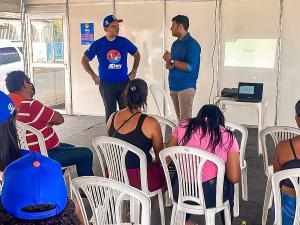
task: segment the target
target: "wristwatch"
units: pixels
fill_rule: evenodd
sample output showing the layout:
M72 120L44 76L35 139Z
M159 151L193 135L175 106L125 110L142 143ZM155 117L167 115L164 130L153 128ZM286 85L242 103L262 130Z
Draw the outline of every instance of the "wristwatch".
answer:
M175 62L175 60L173 59L172 60L171 58L170 63L172 66Z

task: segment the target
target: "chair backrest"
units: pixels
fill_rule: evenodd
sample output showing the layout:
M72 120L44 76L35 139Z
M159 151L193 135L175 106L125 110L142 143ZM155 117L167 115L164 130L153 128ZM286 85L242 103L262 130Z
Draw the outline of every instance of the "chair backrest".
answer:
M163 137L163 142L164 144L168 142L168 138L170 135L169 131L171 132L176 128L176 124L170 120L167 119L161 116L155 115L149 115L155 118L159 123L162 131Z
M175 113L172 113L172 109L170 101L170 97L166 92L166 91L155 84L151 84L149 87L150 91L153 96L157 107L159 117L160 116L168 116L175 115Z
M300 223L299 215L300 213L300 186L299 182L300 176L300 169L296 168L298 169L292 169L280 171L276 173L273 174L272 179L272 187L274 196L275 212L275 218L274 225L282 225L282 212L281 197L281 193L280 182L285 179L289 179L293 184L295 189L296 195L296 208L294 221L293 225L299 225Z
M41 154L45 156L49 156L48 155L45 143L44 138L40 131L36 129L29 125L19 121L16 121L16 125L19 139L20 148L23 149L30 150L30 147L29 147L27 142L26 135L33 134L37 137Z
M262 146L262 149L263 157L265 174L268 176L270 175L268 171L269 162L268 153L267 143L266 140L269 134L272 138L274 145L276 146L280 141L287 140L294 137L298 135L300 135L300 129L292 127L284 126L272 126L274 127L269 127L262 130L259 135Z
M108 176L109 178L129 185L129 182L125 162L126 155L129 151L134 154L139 158L140 162L141 186L142 191L149 193L147 179L147 161L146 156L144 152L138 148L126 142L116 138L104 136L100 136L102 137L97 137L92 140L92 143L95 149L100 162L101 168L104 177L105 171L104 163L107 167Z
M85 225L89 225L89 223L84 205L79 190L82 190L86 195L92 210L93 215L94 225L113 224L122 225L122 212L124 200L128 200L128 197L132 198L138 201L138 205L141 203L142 208L141 213L141 225L150 225L151 203L149 197L144 193L128 185L109 179L98 177L79 177L72 180L72 188L79 202L80 207L83 214L84 221Z
M206 161L210 161L214 163L218 168L216 189L216 207L221 207L223 204L223 187L225 171L225 164L223 160L215 155L204 150L196 148L184 146L176 146L174 147L170 147L162 150L159 154L163 167L166 176L169 194L173 199L173 192L171 182L170 173L167 166L166 161L167 158L170 157L174 163L178 176L179 190L178 205L184 205L186 201L192 201L198 204L201 208L206 209L205 202L203 193L202 180L202 169Z
M229 130L233 132L237 131L241 133L240 149L240 165L243 166L245 165L245 153L248 136L248 131L246 127L242 125L233 122L227 121L225 123L225 127Z

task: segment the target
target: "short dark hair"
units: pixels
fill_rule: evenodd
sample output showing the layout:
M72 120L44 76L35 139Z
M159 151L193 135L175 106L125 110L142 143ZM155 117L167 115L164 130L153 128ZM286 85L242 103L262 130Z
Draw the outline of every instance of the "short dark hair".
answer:
M54 225L58 224L63 225L79 225L80 223L78 218L76 214L75 213L75 206L72 200L69 199L65 208L61 213L55 216L49 218L38 220L25 220L16 218L11 215L5 210L1 204L0 205L0 224L5 224L16 225L14 224L23 225ZM28 212L42 212L51 209L51 206L47 205L37 205L39 206L35 206L27 207L25 210Z
M147 102L148 88L147 84L143 79L137 78L135 79L130 81L127 86L125 93L125 101L130 111L132 112L133 109L143 108L143 111L146 111L147 107Z
M19 91L23 88L24 82L30 82L30 80L28 76L22 71L18 70L19 71L13 71L8 73L6 79L5 79L7 90L11 93L18 91Z
M176 24L181 24L187 32L188 28L189 28L189 20L187 16L183 15L179 15L175 16L172 20L172 21L178 23Z
M296 103L295 107L295 111L297 116L300 117L300 100Z

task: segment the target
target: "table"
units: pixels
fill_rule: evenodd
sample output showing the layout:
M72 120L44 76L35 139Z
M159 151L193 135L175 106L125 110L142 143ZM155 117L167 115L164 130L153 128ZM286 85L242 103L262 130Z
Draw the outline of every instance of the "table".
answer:
M258 135L257 133L258 141L258 154L261 155L262 153L262 147L259 135L260 131L265 128L265 114L268 103L268 100L264 99L260 102L239 102L231 98L221 97L216 97L215 100L216 98L215 104L219 106L221 109L222 111L222 108L226 108L226 106L243 106L254 107L257 109L258 123Z

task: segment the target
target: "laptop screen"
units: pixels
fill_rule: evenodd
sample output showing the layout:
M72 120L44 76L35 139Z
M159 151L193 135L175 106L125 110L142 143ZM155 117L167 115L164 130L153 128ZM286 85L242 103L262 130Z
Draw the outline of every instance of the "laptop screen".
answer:
M249 94L253 95L254 93L254 86L252 85L247 85L243 86L241 85L239 89L239 94Z

